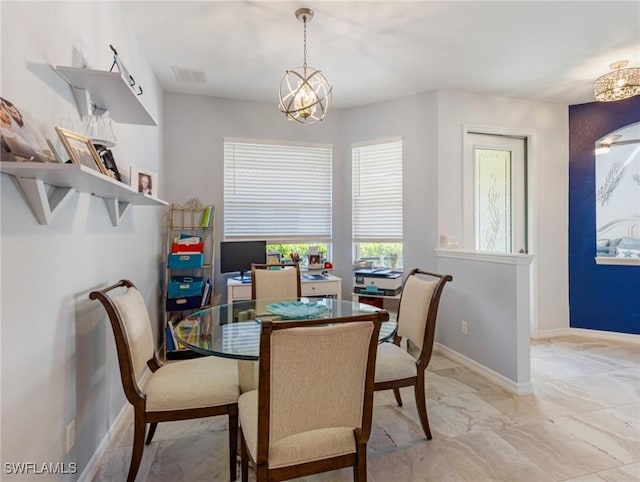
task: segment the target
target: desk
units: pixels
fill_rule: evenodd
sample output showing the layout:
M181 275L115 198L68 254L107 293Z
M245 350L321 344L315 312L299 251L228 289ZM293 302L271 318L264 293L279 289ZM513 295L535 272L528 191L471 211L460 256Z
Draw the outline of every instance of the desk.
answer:
M306 278L304 272L301 278L301 293L303 297L310 297L314 296L327 297L331 296L341 300L342 281L341 278L329 274L323 279L310 279ZM251 300L251 283L244 283L238 280L231 278L227 278L227 303L231 303L241 300Z
M257 360L259 353L259 343L261 327L259 320L261 316L273 319L284 303L277 300L247 300L212 307L193 313L176 324L176 335L184 345L195 352L206 355L212 355L245 360ZM301 298L294 302L309 319L327 318L328 322L332 318L377 311L375 307L350 301L344 301L331 298ZM395 317L390 316L390 320L381 324L380 340L388 339L396 329Z

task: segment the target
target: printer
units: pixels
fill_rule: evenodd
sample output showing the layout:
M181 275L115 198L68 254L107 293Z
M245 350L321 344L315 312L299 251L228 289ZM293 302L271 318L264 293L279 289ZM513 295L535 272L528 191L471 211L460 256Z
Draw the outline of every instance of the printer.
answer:
M368 294L382 296L394 296L400 293L402 289L402 272L398 271L394 271L384 268L379 269L358 269L353 272L354 278L354 292L358 294Z

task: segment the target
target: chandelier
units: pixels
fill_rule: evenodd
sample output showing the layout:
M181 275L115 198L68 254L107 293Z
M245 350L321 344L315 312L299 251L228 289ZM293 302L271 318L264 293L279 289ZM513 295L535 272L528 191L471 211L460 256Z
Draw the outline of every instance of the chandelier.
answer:
M305 124L310 124L323 120L329 108L332 90L332 86L321 71L312 68L307 65L307 49L306 40L307 22L313 18L313 11L308 8L299 8L295 13L297 19L304 23L304 50L303 65L286 71L280 83L279 96L279 108L289 119Z
M594 92L595 100L604 102L622 100L640 94L640 68L625 68L629 62L625 60L609 64L612 71L598 78L595 83Z

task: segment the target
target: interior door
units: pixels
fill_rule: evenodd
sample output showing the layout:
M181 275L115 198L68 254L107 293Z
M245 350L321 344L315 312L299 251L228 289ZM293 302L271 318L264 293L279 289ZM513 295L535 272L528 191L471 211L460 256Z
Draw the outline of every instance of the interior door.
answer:
M504 253L527 253L527 174L526 141L524 137L472 132L466 132L464 152L464 242L465 248L474 250Z

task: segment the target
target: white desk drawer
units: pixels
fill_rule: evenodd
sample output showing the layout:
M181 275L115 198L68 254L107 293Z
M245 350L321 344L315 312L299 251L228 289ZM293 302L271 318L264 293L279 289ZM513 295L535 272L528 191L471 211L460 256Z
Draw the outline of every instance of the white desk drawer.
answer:
M326 297L330 296L341 300L342 280L338 277L330 275L326 279L320 280L302 280L301 286L302 296L307 297L315 296L320 297ZM235 301L246 300L251 300L251 283L242 283L232 278L227 278L227 303L231 303Z
M324 281L318 282L308 282L302 283L301 287L302 291L302 296L310 296L335 295L340 292L340 282Z
M232 296L231 297L233 301L246 300L250 300L252 292L251 288L251 284L244 284L240 285L235 285L230 287L232 292Z

